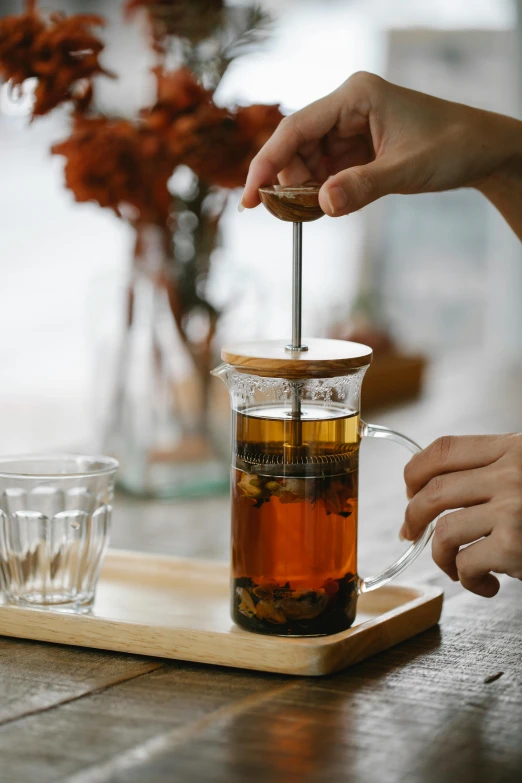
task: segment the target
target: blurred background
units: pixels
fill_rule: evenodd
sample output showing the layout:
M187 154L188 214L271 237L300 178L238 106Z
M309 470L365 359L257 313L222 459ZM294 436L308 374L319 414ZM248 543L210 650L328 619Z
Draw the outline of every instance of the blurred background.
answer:
M50 147L70 135L70 107L61 106L30 123L32 100L30 87L19 94L6 84L0 89L0 302L1 340L0 430L3 452L101 449L112 425L119 450L135 448L120 435L125 426L143 446L144 430L153 426L176 437L180 418L192 421L191 437L180 440L184 455L207 466L218 487L223 476L195 435L194 412L185 402L193 388L183 371L174 422L160 411L154 424L141 414L152 396L157 414L165 389L143 383L144 373L158 371L158 351L170 356L174 376L187 364L180 341L159 307L158 346L146 341L154 296L143 289L133 342L133 368L123 348L129 275L136 272L135 231L130 223L95 203L77 203L64 185L64 157L50 154ZM349 332L357 318L386 336L399 356L421 356L430 363L448 355L481 357L490 370L498 361L514 365L522 361L522 262L520 245L486 201L473 191L415 197L391 197L343 220L324 219L305 227L304 288L304 334L323 336ZM259 5L272 18L267 30L236 52L213 97L219 107L278 104L286 114L329 92L356 70L369 70L405 86L519 117L522 106L522 3L515 0L320 0L265 0ZM204 265L204 300L220 314L212 326L211 362L218 362L220 344L230 338L268 338L290 334L291 231L261 209L237 213L240 189L230 188L214 214L223 210ZM119 77L96 79L96 110L110 116L136 117L141 107L153 105L155 84L150 71L157 58L141 8L132 18L123 17L121 0L54 0L41 5L68 13L103 13L108 23L99 34L105 45L99 61ZM176 238L177 260L193 262L193 173L182 165L168 187L184 200L187 230ZM114 423L115 375L123 361L132 404L118 400L128 419ZM190 340L208 325L210 308L192 310L187 328ZM154 451L164 469L177 448L161 442ZM22 0L0 0L0 15L22 12Z

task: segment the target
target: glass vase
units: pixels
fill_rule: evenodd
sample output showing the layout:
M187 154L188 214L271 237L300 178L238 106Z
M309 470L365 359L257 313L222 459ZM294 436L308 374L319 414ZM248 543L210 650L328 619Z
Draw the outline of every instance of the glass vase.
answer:
M126 295L125 316L126 321L118 356L112 400L105 430L105 450L120 461L118 488L136 496L166 499L203 496L228 490L229 477L226 457L228 446L227 402L217 383L209 374L212 363L210 339L189 340L177 313L178 291L169 259L168 242L162 230L152 225L140 230L131 277Z

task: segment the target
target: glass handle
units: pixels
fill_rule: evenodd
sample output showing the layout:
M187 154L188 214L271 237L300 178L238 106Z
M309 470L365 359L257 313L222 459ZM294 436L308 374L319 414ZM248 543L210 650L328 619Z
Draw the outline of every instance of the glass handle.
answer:
M437 520L433 520L418 539L414 541L406 551L393 563L380 573L359 581L358 589L359 593L365 593L376 589L386 584L403 572L417 558L431 538ZM382 426L368 424L361 421L360 430L361 437L367 437L387 439L402 445L415 454L422 450L414 441L401 434Z

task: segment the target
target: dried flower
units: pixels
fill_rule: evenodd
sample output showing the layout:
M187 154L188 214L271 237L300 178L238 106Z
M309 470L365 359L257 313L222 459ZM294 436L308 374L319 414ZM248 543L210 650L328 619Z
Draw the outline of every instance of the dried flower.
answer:
M133 220L164 225L169 217L171 198L167 188L167 182L173 171L173 160L161 138L135 123L122 119L113 120L105 117L86 118L77 116L72 134L68 139L54 146L52 152L66 157L65 176L67 187L71 189L78 202L95 201L103 207L112 208L119 216L127 205L134 209Z
M86 14L67 17L56 15L51 16L51 24L37 37L34 64L35 74L39 80L36 90L36 101L33 114L37 115L46 113L62 102L69 100L75 100L78 83L84 80L90 80L97 74L113 76L100 65L99 56L105 46L91 31L92 26L104 26L104 19L99 16ZM85 98L85 91L81 90L81 97Z
M348 481L343 477L341 478L334 477L325 485L322 493L322 497L327 514L336 514L347 519L353 512L356 501L353 497L353 489L350 481Z
M256 606L256 614L258 619L262 620L266 620L275 624L281 625L286 623L287 619L285 615L275 603L263 600L260 600Z
M282 116L277 106L250 106L248 114L241 108L231 112L215 107L205 108L195 113L192 123L174 123L170 133L171 146L175 149L184 146L185 161L201 179L212 184L226 188L238 187L244 184L250 163L263 144L277 126Z
M210 184L228 188L236 187L244 182L242 162L247 154L246 144L240 140L234 120L229 112L212 103L199 106L194 112L181 116L173 122L168 132L169 146L173 153L181 162L190 167L199 178Z
M249 107L236 109L232 116L235 124L235 131L222 141L218 139L218 147L222 144L221 152L222 170L214 175L214 181L224 187L237 187L243 185L246 179L249 166L253 158L275 130L282 118L278 105L253 105Z
M0 76L17 86L30 77L38 78L33 109L33 116L46 114L64 101L73 101L85 109L92 96L92 77L98 74L112 75L99 64L99 56L105 45L92 33L92 27L104 25L102 17L87 14L68 17L54 13L46 23L37 13L31 12L18 16L10 16L0 20Z
M20 85L27 79L35 76L33 63L37 38L45 29L45 25L39 16L34 13L26 13L16 16L8 16L0 19L0 75L5 81L9 81L14 85Z
M239 611L243 614L248 617L254 617L256 613L256 610L254 602L248 591L244 588L239 587L235 589L240 601L239 606Z
M315 485L300 478L273 478L253 473L244 473L240 472L237 487L240 497L251 499L255 508L260 508L273 497L277 498L281 504L308 502L313 504L320 500L323 504L328 515L335 514L347 519L351 516L356 505L351 477L347 474L339 477L334 476L324 479Z
M241 136L249 140L250 147L257 152L266 142L270 137L281 120L283 115L282 115L278 105L253 104L255 105L243 107L237 107L235 114L236 120Z
M298 620L313 619L319 616L328 606L329 597L323 589L319 589L315 591L311 590L302 595L297 598L288 598L284 599L279 603L278 607L284 614L288 620Z
M166 39L170 36L184 38L194 44L210 36L220 23L224 6L224 0L161 0L126 0L125 9L129 16L139 9L146 9L148 16L153 40L156 49L160 51L165 47Z
M238 483L238 487L242 494L248 497L256 500L262 496L263 490L260 479L254 474L241 474L241 479Z
M151 109L142 113L143 122L152 130L165 132L169 130L173 122L182 114L194 111L203 104L211 104L212 93L204 89L190 70L182 67L174 71L165 72L160 68L154 69L157 85L157 101Z
M230 189L244 184L251 159L270 136L282 117L278 106L257 105L230 110L217 106L212 99L212 93L201 86L192 72L184 67L172 72L155 71L158 85L158 100L150 110L142 115L144 123L151 129L165 133L171 153L177 161L190 167L199 178L209 184Z

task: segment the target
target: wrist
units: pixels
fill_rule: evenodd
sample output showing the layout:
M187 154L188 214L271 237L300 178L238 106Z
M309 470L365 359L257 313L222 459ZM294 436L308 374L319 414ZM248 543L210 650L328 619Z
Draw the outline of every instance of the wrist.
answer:
M488 113L482 148L485 154L491 157L486 174L473 183L473 187L489 199L493 199L522 185L522 122L513 118Z

